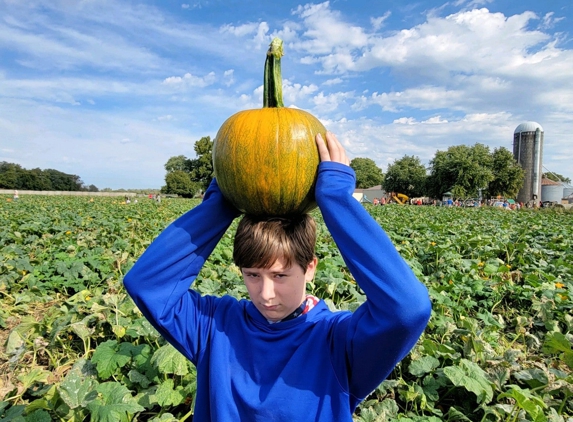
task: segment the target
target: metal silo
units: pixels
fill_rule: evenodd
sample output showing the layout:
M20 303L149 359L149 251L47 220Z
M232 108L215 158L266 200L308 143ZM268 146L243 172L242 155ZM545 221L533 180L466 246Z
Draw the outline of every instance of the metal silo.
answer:
M573 203L573 188L571 187L565 187L563 193L563 199L567 199L567 203Z
M539 201L541 197L542 156L544 132L542 126L535 122L526 122L519 125L514 131L513 154L515 159L525 171L524 183L517 196L517 201L526 203L532 200Z
M542 185L541 190L541 201L543 202L550 201L548 202L561 203L563 196L564 189L562 184L558 184L550 184L552 185L546 184L548 185Z

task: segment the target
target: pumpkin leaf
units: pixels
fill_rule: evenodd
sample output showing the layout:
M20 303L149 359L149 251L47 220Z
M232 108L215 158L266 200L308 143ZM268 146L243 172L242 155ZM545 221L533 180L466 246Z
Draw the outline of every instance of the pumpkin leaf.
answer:
M158 349L154 354L151 360L152 363L156 365L160 373L165 374L185 375L189 373L188 360L171 345L167 344Z
M119 383L115 382L107 382L97 386L98 397L88 404L88 408L91 412L91 421L96 422L127 422L131 419L129 416L144 410L131 395L130 391L126 387Z
M493 390L491 385L486 376L485 372L476 364L465 359L461 359L458 366L450 366L443 369L444 373L455 386L463 387L476 395L478 399L478 403L489 403L493 398Z

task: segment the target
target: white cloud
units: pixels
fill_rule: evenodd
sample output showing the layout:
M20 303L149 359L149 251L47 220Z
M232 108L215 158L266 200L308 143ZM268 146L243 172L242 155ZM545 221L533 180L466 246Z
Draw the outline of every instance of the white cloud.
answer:
M103 69L112 69L126 72L135 68L156 69L160 67L163 60L149 51L128 41L124 38L108 32L92 33L52 24L45 24L32 21L24 26L12 17L12 24L0 21L0 47L8 48L25 53L23 57L18 61L26 67L45 69L73 69L84 66L96 67Z
M328 113L333 112L340 109L343 103L345 103L348 99L352 99L353 94L348 92L341 92L329 94L325 95L322 91L314 97L312 101L316 109L320 113Z
M234 70L232 69L228 70L226 70L223 75L224 83L226 86L230 86L234 84L235 83L234 74Z
M283 94L285 98L289 101L294 103L300 99L307 98L318 90L317 86L313 84L308 85L304 85L297 83L292 83L286 79L283 88Z
M164 85L175 86L184 88L189 87L196 87L203 88L213 84L216 80L215 72L211 72L206 75L202 77L195 76L190 73L186 73L183 77L177 76L173 76L166 78L163 82Z
M340 13L330 9L328 2L317 4L308 4L304 6L299 6L293 13L301 18L306 29L302 35L302 41L292 43L293 48L310 52L314 55L332 54L334 52L344 55L346 49L362 48L368 44L368 37L362 28L342 21Z
M391 12L387 11L383 16L372 18L370 20L374 30L376 31L383 27L384 26L384 22L391 16Z
M330 86L339 84L343 82L344 81L340 78L332 78L334 79L330 79L324 82L322 85L326 86Z

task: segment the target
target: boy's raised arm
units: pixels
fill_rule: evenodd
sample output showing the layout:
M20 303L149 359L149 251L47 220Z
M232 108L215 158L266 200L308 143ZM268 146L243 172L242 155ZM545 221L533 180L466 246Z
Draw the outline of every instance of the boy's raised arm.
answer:
M205 194L203 202L180 217L168 226L151 244L124 278L124 285L138 307L146 317L162 335L183 352L182 348L177 344L186 344L191 350L196 344L196 339L187 337L192 333L201 334L192 326L198 322L194 316L199 312L196 308L199 295L189 291L189 287L200 271L203 265L235 217L239 215L238 211L226 202L214 179Z
M395 366L413 347L427 324L431 308L427 289L416 277L408 265L400 255L382 228L352 195L355 188L355 176L342 146L333 134L327 133L328 148L317 135L317 144L321 160L316 188L316 198L325 222L354 278L367 297L367 301L356 310L348 322L339 328L335 340L346 344L346 361L350 383L349 392L358 399L362 399L377 387L389 374Z

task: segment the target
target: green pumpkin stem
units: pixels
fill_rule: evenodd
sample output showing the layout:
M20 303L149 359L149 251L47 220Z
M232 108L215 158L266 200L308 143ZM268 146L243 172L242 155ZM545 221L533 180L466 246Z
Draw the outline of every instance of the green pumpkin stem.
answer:
M270 45L265 62L264 77L264 82L263 107L284 107L282 92L281 59L284 54L283 49L283 41L275 36Z

